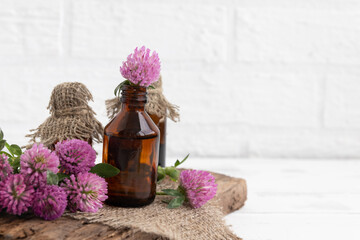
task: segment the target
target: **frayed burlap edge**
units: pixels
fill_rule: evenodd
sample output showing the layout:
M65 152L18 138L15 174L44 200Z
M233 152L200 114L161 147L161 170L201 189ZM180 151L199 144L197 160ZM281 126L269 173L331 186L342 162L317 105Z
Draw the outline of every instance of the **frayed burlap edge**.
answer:
M179 108L177 105L172 104L167 100L163 94L162 83L162 79L160 75L159 80L153 84L154 89L148 88L148 92L147 97L148 101L145 107L145 111L151 114L157 115L160 119L160 122L163 122L165 118L169 118L175 122L180 121ZM120 98L116 97L105 101L107 111L107 115L110 119L114 118L121 108L121 103Z
M48 107L51 116L46 119L38 128L30 130L31 133L25 136L30 138L28 148L39 139L39 142L43 143L45 146L50 147L56 142L68 139L80 139L86 141L90 139L94 140L96 142L102 142L103 128L102 124L95 118L95 113L92 108L88 105L88 101L93 101L92 95L84 84L76 82L68 82L57 85L52 92Z

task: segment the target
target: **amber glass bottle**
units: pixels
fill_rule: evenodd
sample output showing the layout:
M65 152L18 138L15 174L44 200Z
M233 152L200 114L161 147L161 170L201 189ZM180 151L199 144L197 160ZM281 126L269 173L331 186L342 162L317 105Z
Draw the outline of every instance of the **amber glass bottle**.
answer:
M156 124L160 131L160 141L159 156L159 160L158 165L162 167L165 167L166 163L166 124L167 118L165 117L163 121L160 121L161 117L159 117L155 114L149 114L149 115L155 124Z
M156 184L159 149L160 134L159 130L144 109L147 100L146 95L146 88L126 85L122 89L122 97L121 95L122 108L115 118L106 126L104 132L103 155L103 162L110 164L120 169L120 173L114 177L106 179L108 186L108 198L106 202L109 204L126 207L137 207L149 204L154 200L156 193Z

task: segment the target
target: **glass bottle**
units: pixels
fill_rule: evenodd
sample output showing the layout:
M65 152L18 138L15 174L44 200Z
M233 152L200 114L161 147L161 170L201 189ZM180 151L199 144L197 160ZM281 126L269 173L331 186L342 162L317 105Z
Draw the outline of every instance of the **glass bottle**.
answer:
M106 179L108 186L108 198L105 202L111 205L126 207L137 207L150 204L154 200L156 193L156 185L160 134L159 130L144 109L147 100L145 87L140 87L125 85L122 88L122 97L121 95L122 108L115 118L111 120L104 130L103 151L103 163L108 163L120 169L120 173L116 176Z
M160 121L161 117L159 117L155 114L149 114L149 115L155 124L156 124L160 131L160 141L159 156L159 160L158 165L162 167L165 167L166 163L166 130L167 118L165 117L163 121Z

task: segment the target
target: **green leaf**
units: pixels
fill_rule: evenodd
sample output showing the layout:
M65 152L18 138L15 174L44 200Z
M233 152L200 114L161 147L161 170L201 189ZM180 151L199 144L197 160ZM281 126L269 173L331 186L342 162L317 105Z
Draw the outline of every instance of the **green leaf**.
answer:
M156 88L152 85L149 85L148 88L150 89L154 89Z
M164 179L166 175L165 170L163 167L159 166L158 167L158 172L157 170L158 175L157 176L157 180L158 182Z
M71 177L69 175L62 173L57 173L58 179L58 180L60 183L63 179Z
M13 158L12 157L9 159L12 159L11 164L12 168L13 166L14 172L15 173L19 173L20 163L20 156Z
M13 154L18 156L22 155L22 151L20 147L18 145L14 144L13 143L10 147Z
M115 96L119 96L120 94L120 92L123 86L126 85L130 85L130 81L126 80L122 82L115 88L114 93Z
M177 190L171 189L162 189L164 190L160 190L163 192L167 194L167 195L174 196L184 196L182 193Z
M171 200L169 199L163 199L162 202L165 203L169 204Z
M47 184L52 185L58 185L59 181L58 175L48 170L47 173Z
M11 166L13 166L13 156L9 155L8 156L8 161Z
M183 203L185 199L185 197L184 196L180 196L180 197L175 198L170 201L168 205L168 209L169 208L171 209L180 207Z
M180 173L181 172L174 167L166 167L165 169L166 175L167 175L172 179L170 180L176 181L178 180Z
M0 151L4 148L6 141L7 140L0 140Z
M175 163L174 166L177 167L186 161L190 154L190 153L180 162L178 159Z
M0 140L3 140L4 135L2 129L0 127Z
M100 177L107 178L113 177L119 174L120 170L117 168L109 164L105 163L100 163L91 168L90 172L94 173L100 176Z
M120 85L122 84L120 84L115 88L114 93L115 94L113 95L118 96L118 93L120 89Z
M13 155L14 157L14 153L13 153L11 148L10 145L6 142L5 141L5 145L12 157Z

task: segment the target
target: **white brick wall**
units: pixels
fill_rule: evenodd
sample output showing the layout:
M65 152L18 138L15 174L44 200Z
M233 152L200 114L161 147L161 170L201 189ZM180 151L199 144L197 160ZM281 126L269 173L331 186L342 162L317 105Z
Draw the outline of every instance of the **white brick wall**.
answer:
M158 52L161 58L165 92L168 100L181 106L181 123L168 123L168 157L182 157L189 152L196 156L248 157L360 158L360 2L353 0L243 0L201 0L197 1L153 0L31 0L0 0L0 123L9 141L23 144L27 141L24 137L29 129L37 127L48 115L46 108L52 88L60 82L69 81L79 81L85 83L94 95L95 101L92 105L104 126L108 121L105 114L104 100L112 97L114 88L122 79L119 70L120 64L135 47L144 45Z

